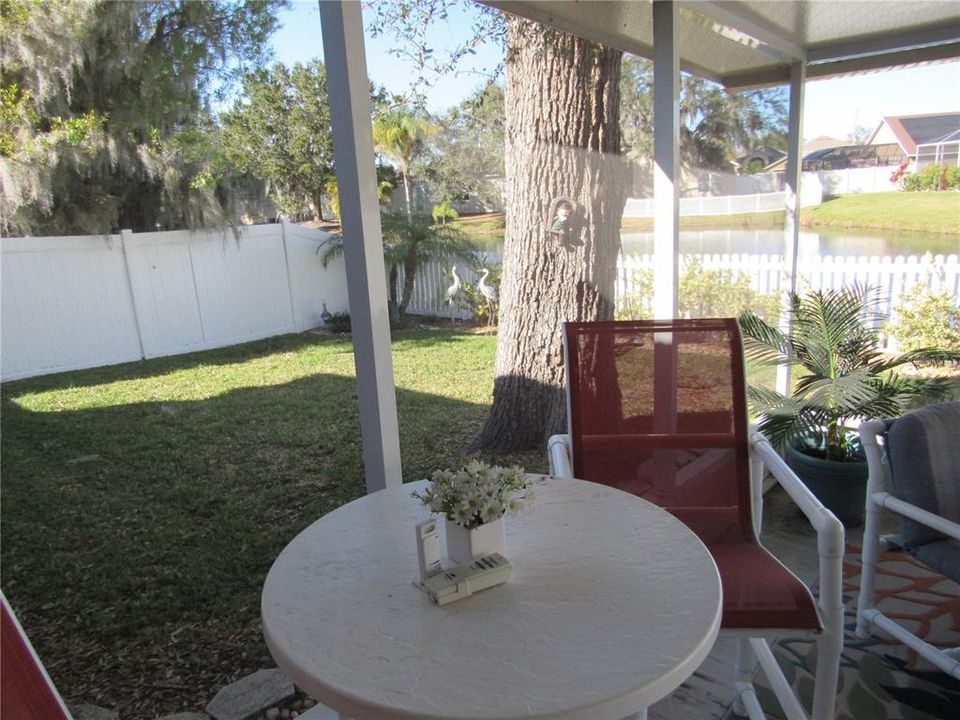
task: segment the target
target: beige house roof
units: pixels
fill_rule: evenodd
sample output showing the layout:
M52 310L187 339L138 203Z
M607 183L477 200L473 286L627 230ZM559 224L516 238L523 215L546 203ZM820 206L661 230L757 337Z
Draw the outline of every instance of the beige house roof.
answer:
M956 135L960 130L960 111L948 113L933 113L913 115L885 116L870 138L867 144L873 144L875 139L885 126L889 129L906 155L915 157L918 145L934 143L946 140Z

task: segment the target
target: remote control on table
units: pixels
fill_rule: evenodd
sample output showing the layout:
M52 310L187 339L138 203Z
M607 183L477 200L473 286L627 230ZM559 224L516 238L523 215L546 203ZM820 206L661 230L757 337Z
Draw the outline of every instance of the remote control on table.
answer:
M497 552L482 557L467 565L458 566L440 572L423 581L423 588L438 605L443 605L469 596L484 589L506 582L512 571L513 565Z

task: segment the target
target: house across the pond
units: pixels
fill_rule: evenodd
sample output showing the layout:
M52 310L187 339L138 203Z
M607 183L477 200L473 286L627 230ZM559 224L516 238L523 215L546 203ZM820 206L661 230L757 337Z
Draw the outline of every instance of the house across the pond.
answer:
M895 141L856 145L839 139L822 136L804 143L802 150L803 154L802 172L810 172L875 167L896 166L903 162L907 156ZM786 168L786 157L765 167L766 172L783 173Z
M867 144L874 146L886 146L895 143L910 162L910 170L916 172L931 164L935 164L953 167L957 166L960 152L960 112L894 116L884 117Z

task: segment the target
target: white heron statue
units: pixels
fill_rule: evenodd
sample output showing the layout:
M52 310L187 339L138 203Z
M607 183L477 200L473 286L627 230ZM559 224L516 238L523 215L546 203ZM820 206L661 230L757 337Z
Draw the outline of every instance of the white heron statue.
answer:
M445 295L447 303L450 309L450 321L454 322L454 308L460 304L456 301L461 291L462 286L460 277L458 276L455 264L451 269L451 273L454 281L447 289Z
M486 280L490 273L490 269L484 268L480 279L477 286L479 292L485 299L487 303L488 313L488 326L493 325L494 309L493 311L494 304L497 300L497 292L496 287L487 284Z

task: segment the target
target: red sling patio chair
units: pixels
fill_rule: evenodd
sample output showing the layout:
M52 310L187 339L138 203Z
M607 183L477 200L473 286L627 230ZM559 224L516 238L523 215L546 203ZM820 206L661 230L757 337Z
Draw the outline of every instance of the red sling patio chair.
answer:
M767 640L780 636L818 635L818 655L812 719L825 720L833 717L843 636L842 573L843 525L802 484L760 433L748 431L742 343L735 319L581 322L565 323L568 435L552 436L548 444L552 474L583 479L619 488L665 508L695 531L715 558L723 585L722 635L739 637L735 710L752 718L764 718L751 681L754 666L748 655L754 653L789 720L809 717L775 661ZM773 474L818 532L820 610L805 585L759 544L764 466Z
M5 720L70 720L71 716L9 605L5 596L0 592L0 682L0 716Z

